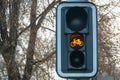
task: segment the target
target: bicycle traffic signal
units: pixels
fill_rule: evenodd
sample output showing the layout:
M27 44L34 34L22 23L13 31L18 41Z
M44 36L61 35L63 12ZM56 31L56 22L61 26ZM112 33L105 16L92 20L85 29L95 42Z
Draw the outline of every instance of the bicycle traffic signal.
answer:
M97 72L97 35L97 13L95 5L91 3L87 3L81 2L83 3L71 2L62 2L64 3L60 3L57 8L57 19L56 38L56 70L59 76L60 75L62 77L90 77L94 76Z

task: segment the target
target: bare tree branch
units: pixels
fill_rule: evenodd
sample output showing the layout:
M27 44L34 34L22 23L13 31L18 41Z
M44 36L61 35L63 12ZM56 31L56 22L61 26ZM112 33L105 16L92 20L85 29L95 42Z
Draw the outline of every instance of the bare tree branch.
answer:
M42 22L47 14L55 5L61 1L62 0L56 0L58 1L55 0L44 10L45 11L40 14L41 15L39 21L38 19L37 27L39 28L40 27Z
M49 6L41 14L37 16L35 20L36 22L38 20L38 23L37 23L37 28L41 27L41 24L47 14L57 3L61 2L61 0L54 0L51 4L49 4ZM30 28L31 24L34 24L32 23L24 29L19 33L19 37L23 32ZM38 19L39 19L39 20Z
M53 52L44 57L42 60L35 61L33 64L33 65L40 64L44 63L44 62L49 60L55 53L55 51L53 51Z
M106 15L108 15L116 6L117 8L117 6L120 2L117 2L119 3L115 3L117 4L105 14L104 14L100 20L98 21L102 21Z
M55 31L49 28L42 26L40 27L43 28L53 32L55 32Z

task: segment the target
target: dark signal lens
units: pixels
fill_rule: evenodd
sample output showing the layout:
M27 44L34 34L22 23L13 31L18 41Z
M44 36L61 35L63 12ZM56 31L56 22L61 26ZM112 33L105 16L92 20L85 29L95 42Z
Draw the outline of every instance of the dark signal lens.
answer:
M87 13L83 7L72 7L67 11L66 16L66 20L68 27L72 30L77 31L81 30L86 26L87 20Z
M84 62L84 57L85 57L83 52L79 51L73 51L70 55L70 63L72 67L78 68L83 66Z

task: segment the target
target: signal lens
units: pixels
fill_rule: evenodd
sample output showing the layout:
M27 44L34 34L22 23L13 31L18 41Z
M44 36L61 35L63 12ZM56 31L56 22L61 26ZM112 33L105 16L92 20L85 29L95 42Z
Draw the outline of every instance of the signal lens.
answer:
M74 48L75 49L79 49L83 47L84 45L84 36L82 34L76 33L74 33L70 35L70 47Z
M70 62L71 66L76 68L81 67L83 66L84 62L84 56L83 52L79 51L73 51L70 55Z
M87 23L87 15L88 15L85 9L86 8L80 7L73 7L69 9L68 10L66 14L66 19L67 25L71 30L76 31L82 30L84 27L85 29L85 27Z

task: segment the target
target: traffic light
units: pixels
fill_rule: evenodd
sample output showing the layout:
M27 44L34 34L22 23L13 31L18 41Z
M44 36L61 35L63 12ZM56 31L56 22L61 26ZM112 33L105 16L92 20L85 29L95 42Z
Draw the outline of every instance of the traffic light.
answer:
M90 77L94 76L97 72L97 63L98 65L97 58L97 21L97 13L95 5L91 3L87 2L83 3L85 2L62 2L64 3L60 3L57 7L57 12L56 10L57 15L57 19L56 17L57 22L56 35L56 70L59 76L63 77L67 77L71 78L76 77Z

